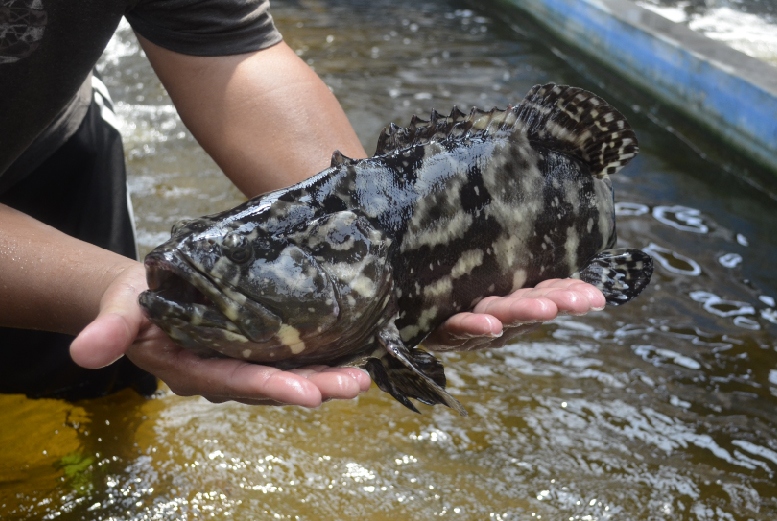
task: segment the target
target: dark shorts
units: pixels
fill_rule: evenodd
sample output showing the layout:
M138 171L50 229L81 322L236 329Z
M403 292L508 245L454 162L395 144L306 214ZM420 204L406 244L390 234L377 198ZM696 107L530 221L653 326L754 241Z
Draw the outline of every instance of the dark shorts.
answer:
M0 202L21 211L74 237L137 260L137 251L131 212L128 203L124 154L120 133L101 117L104 103L98 104L93 96L93 101L77 132L33 172L0 196ZM130 387L145 395L153 393L157 387L156 379L150 374L136 367L125 357L108 367L97 370L84 369L76 365L69 356L69 346L74 337L65 334L0 327L0 393L23 393L31 397L53 397L74 400L104 395Z

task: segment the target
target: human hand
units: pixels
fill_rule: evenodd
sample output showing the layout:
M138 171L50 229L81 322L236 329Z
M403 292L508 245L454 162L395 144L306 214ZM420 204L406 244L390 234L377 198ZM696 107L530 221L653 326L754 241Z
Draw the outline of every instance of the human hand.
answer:
M515 337L529 332L540 326L542 322L551 321L561 314L582 315L592 310L602 310L605 305L605 298L598 289L591 285L576 279L551 279L542 282L533 288L522 288L505 297L487 297L478 303L471 312L460 313L451 317L427 337L422 344L425 348L435 351L467 351L491 347L502 347Z
M314 408L329 399L350 399L369 389L371 380L367 373L359 369L316 366L286 371L232 359L203 359L173 343L165 333L146 318L138 304L138 295L147 288L144 267L139 262L118 274L104 292L98 317L81 331L70 347L72 359L79 365L86 368L99 368L110 364L126 354L133 363L164 381L174 393L185 396L202 395L211 402L218 403L231 400L253 405L270 405L291 404Z

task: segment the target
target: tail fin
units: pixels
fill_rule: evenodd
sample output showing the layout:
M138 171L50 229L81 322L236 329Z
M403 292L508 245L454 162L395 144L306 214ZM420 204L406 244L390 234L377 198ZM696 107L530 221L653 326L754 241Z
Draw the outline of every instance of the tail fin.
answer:
M597 96L580 88L549 84L533 87L521 103L506 110L493 108L489 111L473 108L467 115L454 106L449 116L443 116L433 110L429 121L413 116L410 126L403 128L393 124L383 130L379 138L375 155L384 155L403 148L451 139L480 137L518 131L525 133L528 139L544 146L579 158L588 165L592 174L598 177L616 173L639 153L636 136L621 113Z
M592 258L580 272L572 276L593 285L601 290L605 297L607 303L616 306L623 304L638 296L649 283L653 272L652 258L645 252L635 249L613 249L604 250Z

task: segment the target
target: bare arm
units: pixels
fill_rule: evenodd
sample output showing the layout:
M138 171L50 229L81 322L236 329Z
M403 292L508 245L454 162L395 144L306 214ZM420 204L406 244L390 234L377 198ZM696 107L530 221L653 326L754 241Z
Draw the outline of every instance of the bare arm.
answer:
M59 231L7 206L0 204L0 289L0 326L47 330L77 335L98 313L100 300L105 290L115 278L128 268L139 263L119 255L73 238Z
M170 94L182 119L201 145L216 161L228 177L249 197L301 181L328 167L332 152L338 149L349 157L367 157L364 150L334 95L310 68L283 42L257 53L213 58L181 55L157 46L139 36L141 43L157 73Z
M0 205L0 325L14 327L49 330L79 335L71 347L72 358L83 367L96 368L110 364L126 352L135 363L164 380L177 394L200 394L215 402L231 399L253 404L288 403L315 407L328 398L352 398L369 387L369 377L359 370L316 367L287 372L232 360L202 360L175 345L144 317L137 303L138 294L147 288L142 264L75 239L6 206ZM307 177L322 169L335 144L350 144L345 152L355 155L364 153L336 100L322 82L295 56L268 51L219 59L193 58L165 51L145 42L154 64L162 74L189 127L241 189L251 196ZM285 145L291 130L284 127L284 107L310 122L299 126L293 138L305 143L315 154L292 153L302 148ZM290 86L281 85L287 70ZM278 156L261 152L278 149ZM302 97L303 90L314 94ZM290 61L286 69L280 62ZM262 75L268 82L256 80Z

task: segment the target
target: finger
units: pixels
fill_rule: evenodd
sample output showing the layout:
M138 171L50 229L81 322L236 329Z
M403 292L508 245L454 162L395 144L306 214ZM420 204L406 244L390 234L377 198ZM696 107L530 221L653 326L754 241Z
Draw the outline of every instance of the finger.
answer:
M359 382L358 382L348 374L336 369L334 370L322 371L307 376L308 380L317 386L323 399L351 399L357 396L361 391Z
M289 372L299 375L306 378L311 375L322 371L329 368L329 366L321 365L316 365L312 366L308 366L300 368L288 369Z
M449 318L442 326L452 337L456 338L465 339L482 336L499 337L502 333L502 325L499 320L492 316L485 314L478 314L467 312L457 314Z
M511 295L520 296L532 295L530 292L534 290L559 289L565 289L576 292L589 301L591 310L600 310L604 308L606 302L601 291L592 285L577 279L567 279L550 279L539 283L533 288L527 288Z
M357 384L359 388L359 392L365 392L369 390L372 382L372 380L367 371L363 369L355 367L331 367L325 366L320 372L334 372L345 375L354 380Z
M521 293L515 293L507 298L514 299L547 298L553 301L556 305L559 313L566 313L574 315L582 315L594 309L601 309L605 303L604 298L600 291L591 285L579 281L577 284L560 283L558 287L552 286L548 287L523 290ZM566 285L566 289L562 288Z
M362 392L368 391L371 384L371 379L366 371L356 368L333 368L326 366L310 366L310 367L289 371L306 378L320 388L324 402L333 399L350 399ZM203 396L213 403L222 403L228 401L233 401L249 405L256 405L279 406L289 404L267 399L256 399L232 398L214 395ZM316 378L309 378L320 373L330 373L345 379L345 386L340 382L334 382L328 378L324 378L322 383Z
M580 283L582 284L574 285L568 288L585 295L590 304L591 310L595 310L598 311L604 309L606 302L605 298L601 290L590 284L582 282Z
M230 401L253 406L284 406L289 404L283 403L267 399L255 399L229 398L210 395L208 396L202 396L208 401L215 404L221 404Z
M515 292L508 297L500 298L493 297L485 299L475 307L474 311L490 313L504 322L508 323L551 320L555 318L552 307L546 308L538 302L534 303L530 301L546 299L551 301L556 305L555 313L565 313L575 315L582 315L594 309L601 309L604 304L604 298L599 290L591 285L575 279L554 279L544 286L541 282L536 288L524 288ZM523 304L507 304L509 303L523 302Z
M137 302L138 294L146 287L143 268L139 265L124 272L112 282L103 295L98 316L82 330L70 346L71 357L79 365L85 368L94 369L107 366L123 356L129 346L134 340L145 319Z
M324 399L349 399L355 397L360 393L369 390L371 383L371 379L366 371L356 368L346 368L322 366L310 366L305 368L295 369L290 372L303 376L316 385L319 389Z
M466 312L452 316L423 341L423 346L433 350L448 350L455 349L476 338L493 339L502 335L502 323L494 317L484 314L477 314Z
M137 365L162 379L175 393L186 396L197 394L234 400L269 400L308 407L316 407L321 404L322 396L317 386L304 377L294 373L260 365L252 364L233 359L203 359L190 352L168 343L164 347L157 345L132 346L127 353L131 360Z
M340 372L341 371L347 374L357 382L359 389L361 393L369 391L371 386L372 382L371 378L366 370L358 368L340 368Z
M561 287L557 285L564 283L562 282L576 279L559 279L550 279L544 280L539 283L533 288L523 288L526 289L537 289L549 287ZM566 285L562 286L566 288Z
M70 347L70 354L75 363L82 367L89 369L97 369L109 365L122 357L136 336L139 328L139 323L117 313L101 313L97 318L83 329L72 343Z
M534 288L539 289L546 288L550 287L560 289L568 289L574 286L583 285L588 284L579 279L571 278L567 278L565 279L551 279L545 280L537 284Z
M535 297L512 297L489 299L485 299L475 307L474 313L486 313L493 316L504 324L512 324L531 322L541 322L556 319L558 308L553 300L540 296Z
M546 289L541 297L552 301L556 306L558 314L582 315L590 311L591 307L589 300L586 296L578 292L566 289Z

